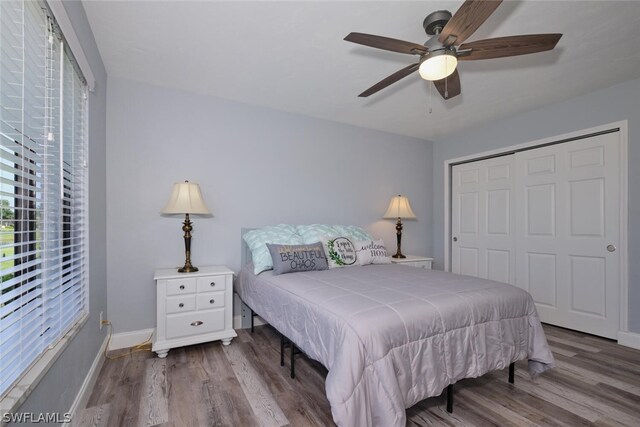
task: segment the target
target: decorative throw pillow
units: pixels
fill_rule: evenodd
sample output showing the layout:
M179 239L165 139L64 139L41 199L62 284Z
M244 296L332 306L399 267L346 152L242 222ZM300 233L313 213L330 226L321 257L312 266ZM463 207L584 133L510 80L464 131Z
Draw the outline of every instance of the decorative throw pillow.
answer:
M365 240L353 242L356 249L358 263L359 265L378 264L387 264L391 263L391 259L390 259L383 240L379 239L380 240Z
M270 253L273 263L273 270L274 274L280 274L307 271L325 270L329 268L322 244L318 241L317 243L308 245L284 245L267 243L267 247Z
M328 263L330 269L356 265L357 260L355 247L350 239L346 237L341 236L339 237L324 237L320 239L322 243Z
M249 231L243 235L243 238L251 250L252 256L252 260L254 264L254 273L258 274L263 271L271 269L273 265L270 253L266 245L266 243L296 245L303 244L302 238L298 235L295 226L284 224L265 227Z

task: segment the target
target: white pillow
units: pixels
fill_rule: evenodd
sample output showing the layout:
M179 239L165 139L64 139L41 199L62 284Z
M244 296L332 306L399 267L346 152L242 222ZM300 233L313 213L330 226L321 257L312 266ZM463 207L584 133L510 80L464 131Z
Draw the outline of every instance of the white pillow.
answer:
M349 238L341 236L336 237L322 237L320 240L323 246L328 263L329 269L352 266L357 265L357 256L355 247L353 243Z
M357 259L359 265L378 264L387 264L392 263L382 239L377 240L365 240L353 242L356 249Z

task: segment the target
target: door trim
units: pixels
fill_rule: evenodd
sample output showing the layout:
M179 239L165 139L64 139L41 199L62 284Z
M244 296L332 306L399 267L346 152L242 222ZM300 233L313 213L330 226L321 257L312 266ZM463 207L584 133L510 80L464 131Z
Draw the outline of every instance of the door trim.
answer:
M457 164L466 163L479 160L506 155L520 151L533 149L543 146L558 144L601 134L618 131L620 135L620 167L619 178L621 207L620 212L620 248L622 252L620 257L619 320L619 335L628 331L628 202L628 121L624 120L595 127L537 140L451 159L444 160L444 271L451 271L451 243L452 181L452 167Z

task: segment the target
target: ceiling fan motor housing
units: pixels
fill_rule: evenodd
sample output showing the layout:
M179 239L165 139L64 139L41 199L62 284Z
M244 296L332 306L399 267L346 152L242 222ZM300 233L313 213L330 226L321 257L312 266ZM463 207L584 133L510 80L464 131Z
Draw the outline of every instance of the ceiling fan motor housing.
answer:
M433 36L434 35L439 34L444 27L451 18L452 16L451 12L444 10L440 10L431 13L424 19L423 23L423 27L427 35Z

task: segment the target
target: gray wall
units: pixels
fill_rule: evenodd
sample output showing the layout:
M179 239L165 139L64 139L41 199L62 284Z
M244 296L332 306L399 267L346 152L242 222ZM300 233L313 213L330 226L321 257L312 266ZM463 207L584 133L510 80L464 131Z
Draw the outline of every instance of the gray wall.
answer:
M155 327L156 295L153 273L155 269L180 266L185 261L180 217L163 217L159 213L167 201L173 183L187 179L199 183L205 200L213 214L212 218L193 217L192 261L195 266L225 264L237 272L240 266L240 229L282 223L333 223L362 225L384 240L390 249L395 250L394 222L381 219L392 196L401 193L409 197L418 220L405 222L403 253L430 255L432 150L429 142L316 119L116 78L109 76L107 138L108 315L116 333Z
M592 93L464 132L436 142L433 147L433 204L434 208L433 247L438 269L443 267L444 251L444 161L462 156L541 139L627 119L629 123L629 145L628 149L629 179L628 211L629 225L629 258L630 262L629 279L629 329L633 332L640 332L640 309L637 303L640 299L640 263L634 261L640 259L640 177L640 101L640 80L633 80L605 89L596 91Z
M106 265L106 121L106 72L99 54L81 2L64 2L66 9L96 78L96 91L89 95L89 222L90 244L89 273L90 318L43 378L35 389L20 408L19 412L55 412L66 413L71 406L106 335L106 329L99 331L99 313L107 310Z

